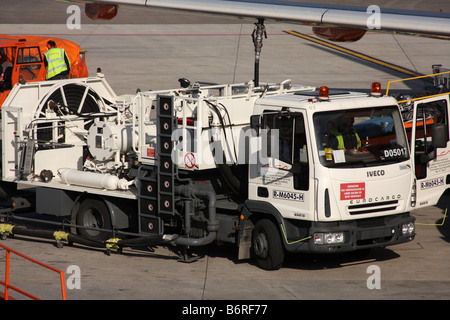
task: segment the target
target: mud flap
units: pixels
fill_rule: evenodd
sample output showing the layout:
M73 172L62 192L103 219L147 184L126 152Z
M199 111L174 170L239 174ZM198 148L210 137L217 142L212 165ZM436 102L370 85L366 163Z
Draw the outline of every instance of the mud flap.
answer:
M239 243L238 260L250 259L250 251L252 244L252 232L254 228L254 224L249 220L248 219L245 223L243 228L240 234Z

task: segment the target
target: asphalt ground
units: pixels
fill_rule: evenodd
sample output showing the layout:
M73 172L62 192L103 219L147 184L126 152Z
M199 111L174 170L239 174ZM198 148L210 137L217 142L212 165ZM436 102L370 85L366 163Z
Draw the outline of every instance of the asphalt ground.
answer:
M65 272L67 299L72 300L178 300L187 305L189 301L214 300L247 301L290 300L447 300L450 296L450 278L447 271L450 261L450 229L448 219L444 219L444 213L450 202L450 198L446 195L437 206L414 212L417 224L417 236L412 242L392 247L373 249L369 256L359 257L344 254L328 255L289 255L281 269L276 271L263 271L248 261L237 261L237 249L230 245L218 246L214 245L197 249L192 253L204 257L193 263L179 263L177 255L166 247L146 248L124 248L122 254L113 250L109 256L105 250L76 245L58 248L55 241L21 236L6 239L0 243L60 270ZM62 298L58 274L33 264L13 254L11 258L11 268L10 283L43 299L57 300ZM20 300L26 298L12 291L11 296ZM1 249L0 265L4 266L5 254ZM4 269L2 268L0 279L4 279Z
M412 242L392 247L375 249L368 257L358 258L341 255L320 256L316 255L289 256L282 269L270 272L261 270L247 261L238 261L236 248L228 246L210 246L199 251L205 257L191 264L178 262L177 255L164 247L149 249L125 248L122 254L114 253L108 256L101 250L74 245L57 248L52 241L15 236L0 243L65 272L68 300L178 300L172 315L182 315L183 307L204 300L236 301L309 300L447 300L450 296L450 277L448 271L450 264L450 228L448 219L441 225L449 200L447 195L435 206L414 212L418 222L416 239ZM79 43L83 49L88 49L87 62L90 74L95 74L97 67L101 67L112 88L119 94L133 93L137 90L178 88L178 78L185 77L191 80L220 83L245 82L253 79L253 45L251 41L252 21L208 20L194 15L180 16L169 15L174 21L157 14L155 20L149 21L146 11L135 8L130 9L135 15L131 23L128 17L121 22L99 23L82 19L81 29L74 30L67 27L67 3L38 0L26 9L17 7L19 1L1 0L6 6L0 19L0 32L7 34L34 34L65 38ZM406 77L401 72L285 33L285 29L312 35L310 27L285 24L271 23L267 25L268 36L265 40L261 58L261 81L278 82L288 78L299 84L362 90L367 90L373 81L380 81L384 89L388 81ZM423 74L431 73L431 64L450 66L449 41L392 34L369 33L357 43L346 43L341 46ZM14 256L11 263L13 284L45 299L60 299L58 277ZM407 83L396 88L400 90L417 89L422 83ZM0 251L0 267L4 261L4 251ZM416 1L414 5L426 5L426 1ZM0 279L4 278L4 269L0 268ZM157 308L159 304L154 302L148 308ZM440 6L448 2L430 2ZM11 294L16 298L25 299L21 295Z

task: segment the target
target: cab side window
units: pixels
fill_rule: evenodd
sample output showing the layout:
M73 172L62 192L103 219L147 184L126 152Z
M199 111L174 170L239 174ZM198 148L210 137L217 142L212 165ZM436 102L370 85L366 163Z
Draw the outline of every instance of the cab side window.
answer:
M294 155L293 168L292 168L294 175L294 189L301 190L309 190L309 176L310 178L309 167L308 153L307 142L307 137L303 115L295 115L294 122L294 144L293 151L294 149L293 157Z
M38 47L30 47L26 48L20 48L17 57L17 61L15 61L19 64L29 63L42 62L42 57L41 59L40 51Z
M284 113L266 113L263 118L263 128L267 130L267 138L268 142L267 149L267 154L268 156L282 161L287 163L292 164L293 158L292 154L293 140L293 117ZM271 143L276 143L278 141L278 145L274 145Z
M267 156L274 158L291 165L290 171L293 175L293 187L297 190L309 190L309 166L307 142L307 137L303 115L298 113L292 113L282 112L272 113L266 112L263 117L263 128L267 130Z

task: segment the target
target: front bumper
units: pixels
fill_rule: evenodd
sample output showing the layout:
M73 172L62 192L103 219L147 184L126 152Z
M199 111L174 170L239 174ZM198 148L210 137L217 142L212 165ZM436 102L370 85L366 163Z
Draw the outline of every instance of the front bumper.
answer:
M414 239L415 235L415 231L404 233L401 227L410 223L414 223L415 219L408 213L398 215L348 221L334 222L301 222L294 220L284 220L282 226L285 247L288 252L307 252L320 253L349 252L367 248L382 247L408 242ZM320 244L315 243L315 235L320 234L343 234L343 243L329 244L324 241Z

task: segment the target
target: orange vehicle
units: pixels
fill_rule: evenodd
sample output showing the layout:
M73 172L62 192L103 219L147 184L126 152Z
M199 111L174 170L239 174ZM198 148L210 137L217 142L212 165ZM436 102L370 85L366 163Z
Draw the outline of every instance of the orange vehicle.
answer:
M64 48L71 63L70 78L79 78L88 76L87 67L85 61L85 50L83 50L75 43L67 40L42 36L16 36L0 35L0 106L2 105L11 90L19 81L22 82L44 81L46 76L46 69L44 63L44 53L48 51L47 46L47 41L51 40L55 41L57 47Z

